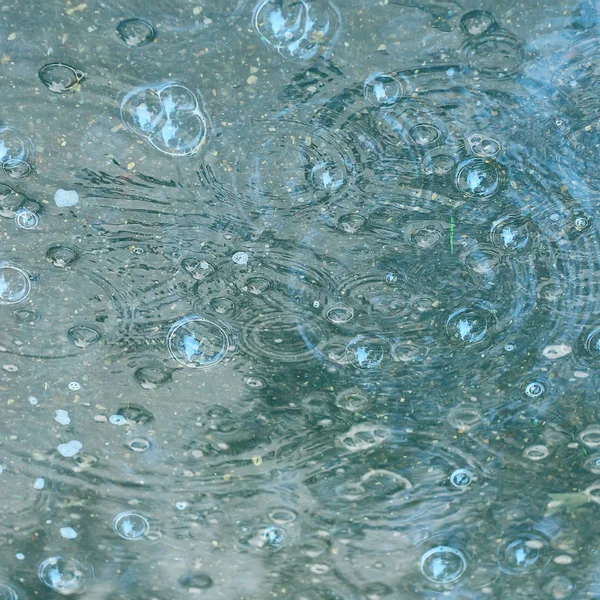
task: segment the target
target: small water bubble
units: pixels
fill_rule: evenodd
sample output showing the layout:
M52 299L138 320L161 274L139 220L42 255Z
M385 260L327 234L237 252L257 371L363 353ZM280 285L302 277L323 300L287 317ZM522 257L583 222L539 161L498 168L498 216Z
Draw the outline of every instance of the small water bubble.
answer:
M75 90L80 82L84 79L85 75L83 72L63 63L50 63L43 66L39 71L38 75L43 84L53 93L64 93L70 90Z
M497 25L494 16L489 12L482 10L473 10L464 14L461 19L460 26L464 33L471 36L481 36L486 34Z
M582 443L589 448L595 448L600 446L600 425L593 424L587 427L579 433L579 438Z
M195 368L209 368L214 366L224 359L229 347L229 337L224 329L220 325L199 317L191 316L179 320L170 327L166 342L168 351L173 359L183 365Z
M511 343L504 345L504 347L505 351L509 352L513 352L515 349L515 345Z
M451 546L443 545L431 548L422 555L420 561L420 568L421 572L428 581L436 585L445 586L454 584L461 580L467 573L468 562L465 553L461 550Z
M379 336L358 336L349 343L346 348L346 357L349 362L358 368L367 370L379 368L384 362L391 352L391 348L389 343L386 339Z
M150 525L148 519L144 516L136 512L130 511L125 511L118 514L113 521L113 530L121 537L128 540L138 540L147 536L150 530Z
M458 490L463 491L467 489L473 485L477 480L476 474L472 471L468 469L464 468L460 468L455 470L450 474L449 478L449 482L452 487Z
M354 312L353 308L349 307L341 306L335 306L328 309L326 313L326 318L332 323L338 325L346 323L350 321L354 318Z
M286 536L285 532L282 528L271 525L267 527L259 532L257 536L251 540L257 547L262 547L267 546L271 548L278 549L282 547L285 542Z
M543 382L538 381L534 381L527 384L525 388L525 393L528 397L533 398L537 398L541 396L546 392L546 388Z
M81 390L81 386L78 382L74 381L71 381L67 386L69 390L73 391L77 391Z
M31 396L28 398L28 402L32 405L37 405L39 402L38 398L34 397L35 396Z
M75 595L85 593L87 586L87 582L89 569L75 558L69 557L54 556L46 559L38 566L38 576L42 583L56 592L62 595Z
M393 76L382 74L374 74L369 77L365 83L364 88L364 95L367 101L374 105L390 106L396 103L403 95L403 87L401 82Z
M548 562L550 558L548 554L548 541L541 533L534 531L509 533L497 548L496 553L500 570L507 574L519 576L544 567Z
M156 39L157 35L155 29L148 21L138 18L129 18L121 21L117 26L116 31L121 40L127 45L131 47L140 47L151 43Z
M476 198L488 198L494 195L502 188L505 178L504 172L501 166L497 163L493 161L476 158L466 160L459 164L457 171L455 180L458 190L465 195Z
M261 377L246 377L244 380L245 385L252 389L260 389L264 388L267 384L265 379Z
M122 426L126 424L127 421L125 417L121 415L114 414L109 417L109 422L114 425L118 426Z
M338 438L341 445L351 452L357 452L369 449L382 444L388 439L391 433L388 428L375 424L366 424L354 425L348 432L343 434Z
M237 252L232 255L232 260L235 264L242 265L247 265L249 260L249 256L248 253L244 252Z
M188 507L188 503L184 501L179 501L175 503L175 505L176 509L180 511L186 510Z
M468 137L467 141L471 153L476 156L482 158L492 158L498 156L502 151L502 145L498 140L479 134L474 134Z
M20 268L5 262L0 262L0 304L6 305L19 303L25 300L30 293L31 285L29 276Z
M16 212L15 217L15 222L18 227L25 230L30 230L36 228L38 224L39 220L38 215L34 212L26 208L21 208Z

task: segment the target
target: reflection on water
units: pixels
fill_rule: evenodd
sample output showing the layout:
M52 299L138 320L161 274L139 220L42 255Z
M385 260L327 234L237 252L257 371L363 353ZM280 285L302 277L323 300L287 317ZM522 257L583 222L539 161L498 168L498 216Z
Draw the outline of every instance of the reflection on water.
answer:
M2 320L0 375L0 599L70 595L102 599L177 598L380 600L387 598L591 598L599 596L597 511L600 500L600 413L597 397L600 350L599 155L600 17L594 3L547 3L518 11L507 3L464 4L434 0L283 0L200 2L50 3L43 12L21 0L9 0L0 15L2 103L0 130L0 312Z

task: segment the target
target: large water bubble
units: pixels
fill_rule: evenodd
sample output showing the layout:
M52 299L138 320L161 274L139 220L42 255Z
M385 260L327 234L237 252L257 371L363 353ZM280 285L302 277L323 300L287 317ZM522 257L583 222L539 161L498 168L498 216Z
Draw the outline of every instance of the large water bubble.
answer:
M225 329L218 324L197 316L189 316L178 321L171 326L166 340L167 348L172 358L183 365L195 368L211 368L223 360L229 348L229 337Z
M24 301L30 293L31 285L29 276L20 268L5 262L0 262L0 304L15 304Z
M88 573L89 569L75 558L69 557L55 556L46 559L38 566L38 576L43 583L54 591L62 595L75 595L85 593L87 586Z

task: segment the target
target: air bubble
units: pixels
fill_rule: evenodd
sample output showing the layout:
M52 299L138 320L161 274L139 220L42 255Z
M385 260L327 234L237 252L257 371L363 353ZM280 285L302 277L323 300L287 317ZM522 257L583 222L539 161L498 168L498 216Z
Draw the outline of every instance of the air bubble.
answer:
M489 331L493 324L493 314L492 312L476 306L472 308L460 308L453 312L448 318L446 322L446 330L449 337L456 342L467 345L473 345L482 342L487 336Z
M170 329L166 339L167 348L172 358L179 363L188 367L199 368L210 368L222 361L227 353L229 345L229 338L225 330L217 324L197 316L191 316L182 319L173 324Z
M448 423L454 428L461 431L467 431L481 422L483 416L476 408L465 405L460 405L451 409L448 415Z
M499 545L496 551L499 567L505 574L520 576L541 568L547 564L550 558L548 554L548 542L546 538L538 532L532 531L530 532L519 532L509 534Z
M539 461L544 459L549 455L549 451L547 447L543 445L534 445L526 448L523 452L523 456L528 459L534 461Z
M71 328L67 333L68 338L76 347L84 349L96 343L100 340L100 331L90 326L80 325Z
M81 389L81 385L77 382L76 381L72 381L67 386L69 390L74 391L78 391Z
M126 424L126 420L127 421L125 417L121 415L114 414L109 417L109 422L114 425L118 426L122 426Z
M147 439L141 438L134 438L129 441L127 445L132 451L140 453L147 451L151 447L151 443Z
M491 242L496 246L506 250L520 250L524 248L528 245L530 237L528 224L525 218L509 215L494 222L491 231Z
M157 35L153 26L147 21L137 18L131 18L121 21L117 26L116 31L121 40L127 45L131 47L140 47L151 43L155 40Z
M473 10L464 14L461 19L460 25L463 32L468 35L473 36L481 36L487 34L497 25L494 16L489 12L482 10Z
M22 229L27 230L35 229L39 223L39 219L38 215L34 212L26 208L21 208L16 212L15 217L15 222L17 226Z
M502 146L499 141L480 134L474 134L469 136L467 140L471 154L481 158L492 158L498 156L502 151Z
M54 266L58 268L64 268L72 266L79 258L79 253L74 249L66 246L56 245L49 248L46 253L46 259Z
M468 469L464 468L460 468L455 470L450 474L449 478L449 482L452 487L460 491L464 491L471 487L477 480L477 475L472 471Z
M380 368L391 352L390 344L386 339L379 336L358 336L349 343L346 348L346 359L353 365L358 368L367 370Z
M248 263L249 257L248 253L244 252L237 252L232 255L232 260L235 264L242 265L247 265Z
M38 566L38 576L42 583L56 592L62 595L75 595L85 593L87 586L87 582L89 569L80 562L74 558L68 557L55 556L46 559Z
M0 305L7 305L20 303L26 299L30 293L31 285L29 276L20 268L5 262L0 262Z
M128 540L138 540L147 536L150 530L150 525L148 519L144 516L138 513L130 511L126 511L117 515L113 521L113 530L121 537Z
M339 306L335 306L328 309L326 313L326 318L332 323L336 325L347 323L354 318L354 310L350 307Z
M382 74L374 74L367 79L364 86L364 95L366 100L373 105L390 106L396 103L403 95L403 87L401 82L393 76Z
M51 63L43 66L39 72L39 77L43 84L53 93L64 93L70 90L75 90L80 82L84 79L85 75L83 72L63 63Z
M466 556L462 550L449 546L443 545L431 548L422 555L420 561L420 568L421 572L428 581L437 585L444 586L454 584L460 581L467 573L468 562Z
M338 220L338 227L343 231L351 234L356 233L364 227L365 223L365 218L360 215L356 214L348 213L350 214L342 215Z
M458 190L465 195L475 198L488 198L494 195L501 190L504 184L505 177L504 170L498 163L477 158L473 158L466 160L459 164L457 171L455 180Z

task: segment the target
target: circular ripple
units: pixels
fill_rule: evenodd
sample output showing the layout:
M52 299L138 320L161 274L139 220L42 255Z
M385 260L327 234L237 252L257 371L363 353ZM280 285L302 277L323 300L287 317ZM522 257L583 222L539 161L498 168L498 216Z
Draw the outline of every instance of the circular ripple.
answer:
M31 172L33 163L34 151L32 142L13 128L9 126L0 126L0 164L5 172L10 176L14 178L19 178L27 175ZM5 189L13 190L7 186L1 186Z
M263 0L255 6L253 17L253 27L261 39L267 46L275 49L282 55L302 59L309 59L326 50L328 46L334 43L339 34L341 19L339 11L332 3L325 0L318 0L310 2L306 0Z
M213 367L224 359L230 346L229 337L225 329L218 324L197 316L189 316L179 320L172 325L167 335L166 344L171 357L179 363L188 367L204 369Z
M461 549L445 545L441 545L429 549L421 556L420 563L420 569L422 574L429 582L442 587L451 586L457 583L468 575L468 560L466 555Z
M138 47L152 43L156 38L156 32L153 26L147 21L137 18L130 18L122 21L118 24L116 30L119 37L127 46Z
M544 567L550 561L549 548L549 542L544 535L536 531L527 531L523 532L514 532L507 535L497 548L496 552L499 568L506 574L518 576L524 575L533 571Z
M30 277L20 268L5 262L0 262L0 304L6 305L11 304L15 304L25 301L29 294L31 289Z
M87 581L89 577L89 568L74 558L68 557L55 556L46 559L38 566L38 576L42 583L56 592L62 595L75 595L84 593L87 588Z
M514 75L520 71L525 60L525 53L522 42L512 35L504 33L492 33L488 35L469 37L461 48L461 53L467 65L474 69L483 77L496 78L508 77Z
M208 118L204 110L202 98L198 91L194 92L181 84L173 82L165 82L155 85L141 86L126 94L121 103L121 117L123 122L130 131L146 140L156 149L165 154L172 156L190 156L199 152L205 144L209 128Z
M43 66L39 71L38 75L43 84L53 93L64 93L70 90L75 90L80 82L86 77L83 72L63 63L50 63Z
M249 320L244 328L241 341L247 353L252 356L257 355L284 363L305 362L321 355L320 348L326 339L322 326L312 315L299 313L293 314L282 311L270 311Z

